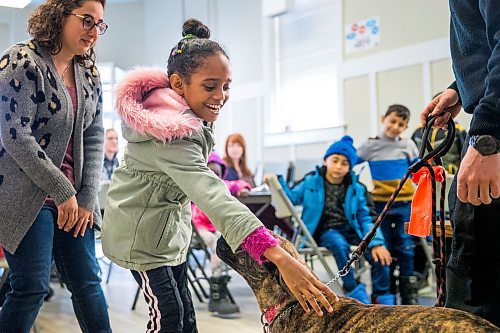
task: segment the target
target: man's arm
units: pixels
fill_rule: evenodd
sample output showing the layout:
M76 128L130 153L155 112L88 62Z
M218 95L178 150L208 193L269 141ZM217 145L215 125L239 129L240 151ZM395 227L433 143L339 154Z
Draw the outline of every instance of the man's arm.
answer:
M484 94L475 107L469 130L469 135L491 135L500 140L500 6L498 6L498 2L482 0L479 3L479 10L484 20L486 36L489 42L489 46L492 51L487 64L487 74L484 80L486 89Z
M475 109L469 131L469 135L491 135L500 140L500 8L496 2L481 0L479 4L479 9L485 23L485 28L492 52L487 64L487 75L485 79L486 90ZM463 202L468 202L474 205L487 204L500 196L500 153L486 156L481 155L478 150L470 146L462 160L457 180L457 198Z

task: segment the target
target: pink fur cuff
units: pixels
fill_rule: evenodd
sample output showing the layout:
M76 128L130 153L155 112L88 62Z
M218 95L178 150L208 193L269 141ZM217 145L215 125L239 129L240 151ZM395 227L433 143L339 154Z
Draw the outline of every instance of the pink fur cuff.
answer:
M257 229L245 239L241 246L250 256L256 260L259 265L261 265L265 262L267 262L267 258L263 257L263 253L269 248L273 247L279 244L280 242L277 238L273 237L265 227L262 227Z

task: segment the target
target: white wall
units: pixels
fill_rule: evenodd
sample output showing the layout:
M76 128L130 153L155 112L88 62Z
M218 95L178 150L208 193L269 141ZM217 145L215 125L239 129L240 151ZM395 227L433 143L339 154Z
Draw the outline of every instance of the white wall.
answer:
M407 0L401 0L397 1L389 0L377 0L373 1L359 0L343 0L343 27L359 21L373 17L378 17L380 21L381 38L379 47L375 49L369 49L348 55L344 54L346 59L350 59L391 50L432 40L447 37L449 29L449 16L448 1L422 0L417 1Z
M140 0L118 1L107 2L104 21L110 26L105 35L101 36L96 48L98 62L110 62L121 68L128 69L138 66L158 66L165 69L170 49L181 39L182 25L187 18L199 19L210 27L213 39L217 40L228 52L233 66L233 97L223 111L216 133L217 149L222 152L226 136L234 131L243 132L248 142L251 168L254 169L261 158L261 151L257 147L262 145L261 125L258 115L262 110L261 93L256 96L252 91L248 97L247 83L254 87L256 81L261 86L262 78L262 37L261 2L254 0ZM22 10L0 8L0 33L7 29L16 31L10 38L1 33L0 46L8 46L15 42L29 38L26 32L27 18L36 5L31 5Z
M143 28L144 38L143 60L145 65L152 65L166 68L169 53L171 49L181 36L182 26L184 18L182 0L149 0L144 3L144 24Z
M2 23L0 20L0 51L2 51L6 49L10 46L11 42L10 41L10 37L11 27L9 23Z
M108 2L104 19L111 27L100 41L97 48L99 62L111 62L126 69L139 65L166 67L169 51L181 36L182 22L190 16L201 20L211 27L213 37L226 48L231 58L234 80L229 104L225 107L216 127L217 151L222 151L225 138L229 133L238 131L246 135L251 167L255 168L260 163L296 160L318 160L330 143L345 133L351 134L357 144L379 131L379 116L389 104L398 103L407 104L413 114L411 126L416 125L417 115L435 92L445 89L453 80L448 44L449 9L446 1L424 0L415 2L411 0L392 1L388 0L329 0L335 8L332 15L335 24L328 36L335 44L338 51L331 59L331 65L336 74L337 90L330 96L314 96L314 89L305 93L303 98L326 98L326 102L339 107L346 127L270 135L263 134L263 124L273 110L274 86L274 19L261 15L262 0L130 0L122 2ZM379 47L347 55L344 53L343 38L344 25L374 16L380 18L381 40ZM23 10L0 9L0 47L28 38L26 27L27 16L34 8L32 4ZM459 121L467 127L470 119L463 116Z
M105 14L105 22L110 26L105 34L100 37L96 47L97 58L98 62L110 62L115 63L118 67L127 68L133 67L144 63L144 56L146 48L144 31L145 29L144 3L141 1L133 1L116 4L107 4Z
M4 7L0 7L0 21L8 27L8 35L0 34L0 40L8 47L15 43L19 41L25 40L30 37L27 32L27 20L30 14L35 7L34 5L29 5L23 9L13 9Z

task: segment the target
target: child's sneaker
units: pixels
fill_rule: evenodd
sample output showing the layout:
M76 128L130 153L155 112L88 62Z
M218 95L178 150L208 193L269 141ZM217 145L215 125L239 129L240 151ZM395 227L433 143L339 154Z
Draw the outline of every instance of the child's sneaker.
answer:
M355 299L365 304L370 304L370 299L366 291L365 285L362 283L360 283L352 290L345 295L348 297L350 297Z

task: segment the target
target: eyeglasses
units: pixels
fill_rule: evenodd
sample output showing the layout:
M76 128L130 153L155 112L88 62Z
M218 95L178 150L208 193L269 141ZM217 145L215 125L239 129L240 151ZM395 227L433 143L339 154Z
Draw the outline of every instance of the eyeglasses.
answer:
M92 30L96 25L98 32L99 35L103 35L106 31L108 29L108 25L106 23L102 22L96 22L92 16L86 15L82 15L72 13L68 13L81 19L83 27L86 30Z

